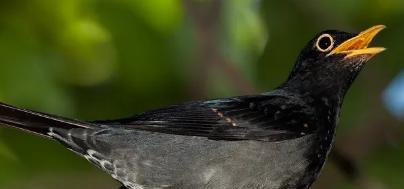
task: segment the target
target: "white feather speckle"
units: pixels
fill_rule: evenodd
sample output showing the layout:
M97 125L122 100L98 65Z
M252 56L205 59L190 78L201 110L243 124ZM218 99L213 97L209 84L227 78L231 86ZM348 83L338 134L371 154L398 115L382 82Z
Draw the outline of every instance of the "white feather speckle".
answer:
M206 169L202 174L204 175L202 175L205 182L208 182L213 176L216 172L216 169L212 168L210 168Z

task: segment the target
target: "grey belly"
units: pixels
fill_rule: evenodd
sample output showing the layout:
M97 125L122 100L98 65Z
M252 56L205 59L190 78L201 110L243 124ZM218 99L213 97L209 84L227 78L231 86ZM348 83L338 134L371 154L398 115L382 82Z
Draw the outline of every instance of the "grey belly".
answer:
M294 140L275 142L241 141L219 141L211 140L201 137L184 136L134 131L127 131L123 133L98 137L95 141L103 146L103 150L93 151L86 158L101 156L104 160L97 160L98 164L115 178L130 188L191 188L195 189L210 188L264 188L275 189L282 188L289 182L288 186L293 186L303 178L305 170L309 163L305 156L312 140L310 135L305 136Z

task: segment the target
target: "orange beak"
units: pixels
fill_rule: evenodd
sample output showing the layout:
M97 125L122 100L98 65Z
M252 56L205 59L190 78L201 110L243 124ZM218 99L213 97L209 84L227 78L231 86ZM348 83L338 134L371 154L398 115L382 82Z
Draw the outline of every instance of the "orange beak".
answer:
M383 25L376 25L360 33L356 36L344 42L332 50L327 56L335 54L346 54L345 58L348 58L360 55L365 55L369 59L375 55L385 50L385 48L381 47L368 47L371 42L376 35L382 30L387 27Z

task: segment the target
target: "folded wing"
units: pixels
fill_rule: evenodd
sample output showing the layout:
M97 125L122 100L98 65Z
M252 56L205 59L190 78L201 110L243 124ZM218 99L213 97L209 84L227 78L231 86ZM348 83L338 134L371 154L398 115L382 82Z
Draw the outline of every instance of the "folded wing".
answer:
M312 126L313 120L310 120L314 111L303 103L301 103L288 97L273 95L260 95L256 96L239 97L201 102L193 102L150 111L136 116L124 119L104 121L97 121L96 123L116 127L123 127L127 129L135 129L170 134L194 136L207 137L214 140L251 140L280 141L303 136L312 133L316 127Z

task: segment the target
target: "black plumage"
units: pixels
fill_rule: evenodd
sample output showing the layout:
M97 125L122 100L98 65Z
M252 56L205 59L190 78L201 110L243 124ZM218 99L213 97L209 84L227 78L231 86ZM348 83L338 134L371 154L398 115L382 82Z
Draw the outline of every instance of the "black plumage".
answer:
M317 177L325 161L333 143L338 118L345 94L353 81L368 60L384 48L368 48L370 41L385 26L375 26L359 34L353 34L332 30L322 32L314 37L301 52L288 79L275 90L257 95L234 97L214 100L190 102L150 111L125 119L89 122L84 122L17 108L4 104L0 104L0 122L18 128L58 140L68 148L87 159L110 174L127 188L133 189L144 188L259 188L282 189L304 189L309 187Z

